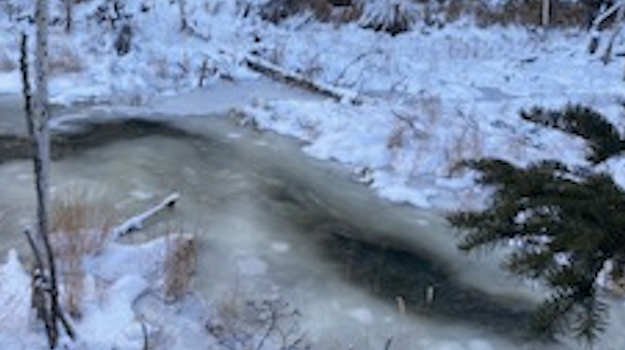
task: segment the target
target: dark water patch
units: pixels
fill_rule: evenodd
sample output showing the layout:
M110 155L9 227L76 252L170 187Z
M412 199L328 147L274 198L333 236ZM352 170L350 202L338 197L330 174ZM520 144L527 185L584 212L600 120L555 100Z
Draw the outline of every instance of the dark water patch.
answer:
M130 140L150 136L159 136L177 139L193 139L191 135L164 122L141 119L125 119L127 120L112 122L80 122L70 124L70 132L65 132L55 133L53 137L52 152L54 159L61 159L73 155L79 152L100 147L123 140Z
M523 301L499 296L496 298L460 282L455 277L455 272L443 262L427 253L418 251L396 239L387 236L375 235L375 241L363 240L361 230L346 224L335 222L319 224L314 230L315 235L319 236L323 252L328 258L337 262L345 279L381 299L394 304L404 303L407 312L445 322L466 322L477 325L500 334L505 334L522 340L528 336L527 326L531 316L532 306Z
M375 228L365 227L355 222L353 217L344 217L332 209L332 204L318 200L313 189L293 177L267 185L263 192L267 199L264 204L265 209L285 213L298 228L295 232L303 232L311 245L326 261L332 261L342 278L379 299L396 306L400 297L408 313L421 317L426 317L443 322L473 324L496 333L524 341L531 337L528 328L534 305L527 301L512 297L492 296L459 280L458 272L449 262L426 249L426 242L421 250L415 244L404 242L390 232L378 232ZM428 289L433 292L433 299L428 303Z
M194 140L198 138L167 123L140 119L130 119L122 121L106 122L76 122L71 124L69 129L62 131L52 130L51 151L52 160L58 160L76 155L82 152L104 146L122 140L128 140L151 136L161 136L170 138ZM27 159L31 157L31 144L29 139L25 136L9 134L10 135L0 135L0 164L14 160Z
M25 137L13 135L0 135L0 164L13 160L20 159L24 159L29 158L31 154L30 149L30 143Z

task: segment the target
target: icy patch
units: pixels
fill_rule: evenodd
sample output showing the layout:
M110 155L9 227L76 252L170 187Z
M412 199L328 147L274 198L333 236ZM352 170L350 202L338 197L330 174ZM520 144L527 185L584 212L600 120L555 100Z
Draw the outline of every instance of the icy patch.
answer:
M143 201L153 199L155 195L153 193L146 191L136 189L138 190L132 190L129 194L132 198Z
M291 250L291 245L285 242L272 242L270 245L271 249L276 252L281 253L285 253Z
M373 322L373 315L369 309L363 308L357 308L347 312L347 313L350 317L363 324L372 324Z
M238 269L241 274L248 276L257 276L264 275L267 271L267 265L264 261L257 257L253 256L245 256L247 257L240 258L237 262Z

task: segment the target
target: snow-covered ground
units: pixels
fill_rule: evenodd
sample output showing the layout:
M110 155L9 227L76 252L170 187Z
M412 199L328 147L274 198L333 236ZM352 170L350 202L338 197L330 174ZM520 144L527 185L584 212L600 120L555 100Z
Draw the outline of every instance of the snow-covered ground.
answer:
M619 126L624 126L619 103L625 83L621 58L608 65L587 53L588 36L583 30L540 30L516 27L478 28L467 19L435 30L418 24L412 31L395 36L363 29L355 23L343 25L320 23L299 15L277 26L261 21L254 11L262 1L188 1L184 12L191 30L181 32L181 9L176 1L134 0L125 2L133 37L129 54L118 56L114 46L122 21L113 26L108 19L98 23L95 14L113 16L115 11L97 12L102 1L91 0L75 5L73 32L65 34L61 25L53 26L51 44L51 101L64 105L96 103L109 109L127 107L156 111L170 116L234 111L243 124L296 137L304 142L305 151L313 157L337 161L352 170L354 178L372 187L381 197L437 211L479 206L489 193L473 184L473 174L455 165L462 159L486 156L502 158L518 164L555 157L572 164L585 164L582 141L556 131L539 128L518 118L518 110L538 106L558 108L568 103L583 103L604 112ZM321 97L248 93L264 85L237 91L236 81L260 78L245 65L251 54L318 83L337 86L360 97L358 104ZM0 12L0 94L17 94L21 88L18 66L20 31L34 32L24 21L10 20L29 12L32 1L10 0L0 6L19 5L22 10ZM12 257L1 272L16 282L3 288L8 299L23 307L22 294L11 291L28 289L27 279ZM108 290L112 294L117 287L124 290L122 301L131 301L146 288L141 280L123 277ZM213 91L224 80L234 80L232 91L221 95ZM609 168L624 185L618 161ZM133 327L130 339L141 340L141 328ZM489 349L486 344L464 346L468 349ZM116 344L128 350L138 344ZM16 321L20 333L27 326ZM54 5L56 15L62 16L62 10ZM27 348L31 344L7 343ZM441 349L455 349L455 343Z
M208 89L218 79L252 78L257 75L246 68L245 59L252 54L312 80L341 87L363 96L361 105L356 106L330 100L301 102L284 99L261 99L234 106L259 127L298 137L306 141L306 150L314 157L337 160L353 169L356 175L386 198L431 209L449 209L472 205L482 194L472 185L472 175L454 166L460 159L491 156L523 163L556 155L572 163L583 162L581 143L556 131L540 130L517 117L519 110L537 105L557 108L569 103L584 103L606 112L618 122L620 113L618 105L624 83L622 65L617 61L607 66L587 53L588 36L584 31L571 29L546 31L515 27L477 28L468 21L452 24L440 29L415 30L395 36L363 29L355 24L340 26L318 23L303 15L277 26L263 22L252 12L245 17L246 2L189 2L187 20L194 34L182 33L178 4L154 1L129 1L124 11L135 14L130 21L133 31L131 50L126 56L117 56L114 45L120 24L114 29L108 22L84 19L96 13L97 0L76 6L73 34L65 34L60 26L55 27L51 47L53 74L51 93L53 102L64 104L79 102L105 102L113 104L144 104L168 95L199 90L200 83ZM0 39L0 59L5 69L0 69L0 92L17 93L20 88L17 66L20 31L24 25L8 22L6 16L0 24L5 34ZM228 106L217 101L200 101L200 104ZM186 113L185 106L179 106L179 113ZM148 11L138 11L143 4Z

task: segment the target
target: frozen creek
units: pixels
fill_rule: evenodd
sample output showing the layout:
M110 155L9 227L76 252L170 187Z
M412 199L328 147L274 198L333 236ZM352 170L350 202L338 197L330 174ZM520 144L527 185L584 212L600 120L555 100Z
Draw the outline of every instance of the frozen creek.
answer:
M88 118L68 119L56 132L54 147L53 181L55 188L79 185L102 188L128 215L144 209L171 192L178 191L183 195L174 212L161 217L147 229L148 233L159 234L172 227L197 232L200 243L196 287L209 302L226 298L233 293L255 299L279 295L302 312L301 326L320 349L383 349L387 340L392 337L394 349L472 350L505 349L568 349L568 345L527 343L521 330L535 294L506 277L497 268L496 257L469 258L456 252L454 235L437 215L413 208L387 203L350 178L350 174L338 165L312 160L300 151L297 141L239 126L231 118L199 116L169 118L166 114L113 116L99 109L87 112ZM4 227L2 250L24 244L16 233L32 211L30 163L26 158L26 143L12 118L20 113L9 102L0 102L0 184L2 191L0 205L20 218ZM405 300L407 312L404 316L398 312L397 297ZM434 300L426 306L427 289L434 290Z

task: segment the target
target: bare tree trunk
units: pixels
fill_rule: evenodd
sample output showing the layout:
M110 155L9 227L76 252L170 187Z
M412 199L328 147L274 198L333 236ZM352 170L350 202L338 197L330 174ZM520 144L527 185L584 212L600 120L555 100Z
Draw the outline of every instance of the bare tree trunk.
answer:
M58 288L56 284L56 270L49 237L49 173L49 138L48 121L49 117L48 100L48 82L47 78L48 64L48 0L37 0L35 17L36 25L35 89L33 114L30 119L29 126L30 136L34 152L33 156L37 205L37 217L38 237L43 243L48 274L47 279L50 297L49 313L45 320L49 338L50 348L55 348L58 341L58 328L55 315L58 314Z
M55 349L58 343L59 335L58 325L59 321L64 327L66 332L70 338L74 338L74 331L63 314L58 301L59 297L54 253L49 239L49 212L50 146L49 123L48 88L47 72L48 68L48 0L37 0L35 17L36 25L35 94L31 95L27 54L27 37L23 34L21 52L22 56L20 61L22 73L27 125L33 153L33 160L37 206L37 242L29 236L29 242L38 262L33 278L33 288L40 305L35 305L45 324L50 348Z
M547 28L550 24L551 1L552 0L542 0L541 21L543 28Z

